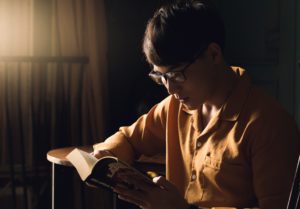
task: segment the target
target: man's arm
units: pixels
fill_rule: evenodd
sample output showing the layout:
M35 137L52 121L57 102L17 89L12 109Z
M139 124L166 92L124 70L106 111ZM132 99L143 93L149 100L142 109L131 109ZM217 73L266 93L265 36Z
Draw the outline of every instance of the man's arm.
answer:
M113 155L129 163L131 163L142 154L150 156L165 151L165 144L166 122L167 112L168 106L170 102L171 97L170 96L158 104L153 107L147 114L143 115L134 123L130 126L125 126L120 128L118 132L108 138L103 142L94 145L94 151L97 152L97 150L106 150L110 151Z

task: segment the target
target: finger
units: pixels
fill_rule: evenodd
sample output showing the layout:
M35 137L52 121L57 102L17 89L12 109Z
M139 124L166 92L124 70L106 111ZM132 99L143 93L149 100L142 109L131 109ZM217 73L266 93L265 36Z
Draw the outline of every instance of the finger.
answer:
M94 150L94 151L90 153L92 155L97 158L98 158L102 157L101 152L101 150Z
M163 176L159 176L154 178L153 177L153 182L157 185L169 191L172 190L177 190L177 188L170 182L164 177Z
M100 158L106 156L111 156L112 155L110 151L108 150L94 150L94 151L90 153L90 154L99 159Z

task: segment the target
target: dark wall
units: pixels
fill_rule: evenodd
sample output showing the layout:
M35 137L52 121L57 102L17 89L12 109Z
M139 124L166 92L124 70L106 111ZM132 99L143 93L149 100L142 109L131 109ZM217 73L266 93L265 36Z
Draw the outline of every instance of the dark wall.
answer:
M107 136L118 130L118 126L129 125L136 120L138 116L145 112L151 106L161 100L166 94L166 90L162 87L158 86L147 77L150 70L149 66L146 62L142 50L142 43L144 31L148 20L152 15L155 10L161 3L167 1L151 0L132 0L128 1L112 0L106 0L106 7L108 26L108 90L109 104L107 116L108 116L107 127Z

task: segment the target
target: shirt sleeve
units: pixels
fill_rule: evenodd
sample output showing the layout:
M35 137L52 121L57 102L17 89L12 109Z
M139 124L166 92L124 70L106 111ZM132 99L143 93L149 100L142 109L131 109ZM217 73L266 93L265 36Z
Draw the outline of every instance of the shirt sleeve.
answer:
M101 143L96 144L93 146L94 150L108 150L112 153L117 157L129 163L132 163L134 159L138 158L142 154L149 156L157 154L165 151L165 136L166 130L167 112L169 104L171 100L171 95L161 102L153 107L147 114L141 116L136 122L129 126L124 126L119 129L119 131L114 134Z
M262 121L256 129L260 130L256 132L255 139L251 150L254 190L258 199L259 205L261 209L279 209L286 208L289 195L294 175L298 157L300 153L300 139L299 132L293 119L286 115L277 117L281 119L277 121L272 120L271 116L268 121Z

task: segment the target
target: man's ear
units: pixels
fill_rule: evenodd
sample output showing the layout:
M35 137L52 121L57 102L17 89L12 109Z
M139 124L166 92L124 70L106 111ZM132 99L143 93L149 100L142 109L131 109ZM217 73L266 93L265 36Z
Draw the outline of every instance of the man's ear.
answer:
M207 50L213 62L213 63L218 64L222 61L223 57L223 55L221 47L216 43L213 42L209 44Z

